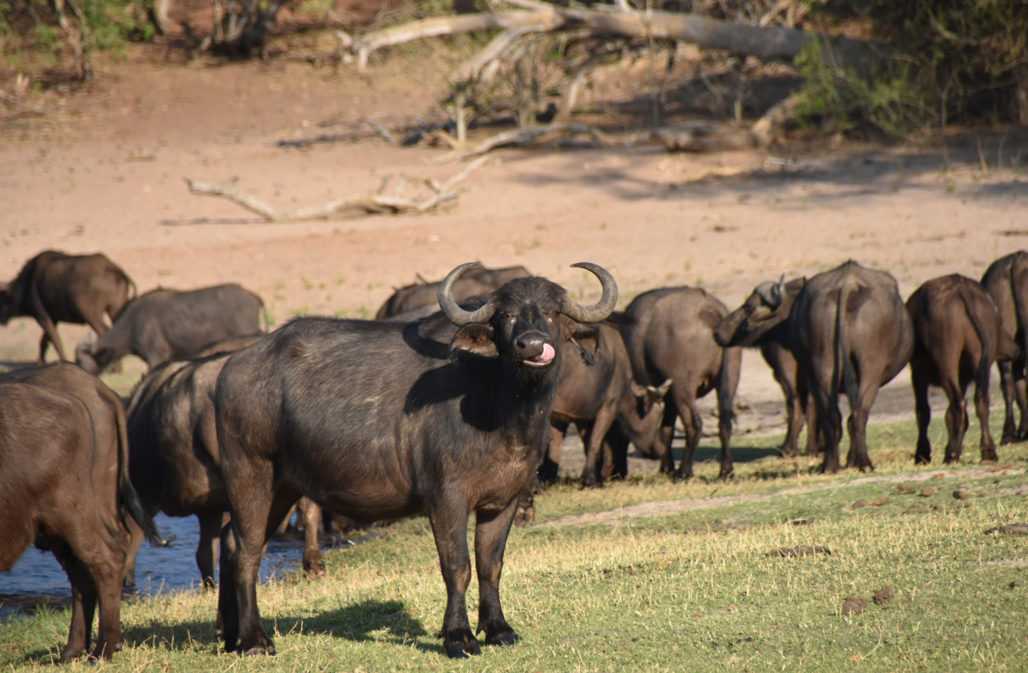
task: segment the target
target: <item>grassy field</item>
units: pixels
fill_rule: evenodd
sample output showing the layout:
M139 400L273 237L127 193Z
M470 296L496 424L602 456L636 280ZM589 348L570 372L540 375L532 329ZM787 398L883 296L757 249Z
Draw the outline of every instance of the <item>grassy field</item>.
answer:
M484 648L484 656L466 661L446 660L438 637L445 596L427 520L417 519L394 524L368 543L327 554L328 576L315 582L294 576L259 588L264 619L275 631L278 657L243 658L218 652L213 626L215 595L191 592L129 601L124 610L126 649L100 668L122 671L726 671L1028 671L1028 537L985 533L993 527L1028 520L1028 444L1002 448L999 465L977 465L977 449L966 451L966 463L952 469L912 467L913 422L875 426L870 441L878 472L827 477L810 474L810 460L784 461L769 454L779 437L740 441L738 478L728 484L714 482L716 463L703 462L693 483L675 485L655 476L584 492L567 484L538 497L536 524L511 533L503 586L506 614L524 641L509 649ZM27 670L51 666L65 637L69 614L50 610L0 623L0 669ZM866 601L863 611L851 612L842 608L848 597ZM478 610L474 583L468 596L473 625ZM887 587L894 595L878 604L871 597ZM942 427L934 428L938 462Z

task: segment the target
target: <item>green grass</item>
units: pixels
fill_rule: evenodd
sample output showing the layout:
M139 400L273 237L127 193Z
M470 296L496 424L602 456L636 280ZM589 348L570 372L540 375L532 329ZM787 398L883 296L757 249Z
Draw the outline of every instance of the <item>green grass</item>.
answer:
M274 629L279 655L274 658L245 658L218 653L213 627L215 596L193 592L129 601L122 613L128 644L105 669L131 671L171 670L308 671L907 671L1024 671L1028 666L1028 538L985 534L986 528L1027 519L1028 444L1002 448L999 466L978 466L974 450L966 453L967 463L946 470L912 467L912 421L873 427L871 452L879 468L872 481L850 471L834 477L808 474L809 462L760 457L779 437L743 442L737 480L727 484L713 482L716 464L703 462L693 483L673 484L654 476L589 492L562 485L537 497L537 525L512 532L502 586L507 616L524 640L512 649L485 648L483 657L460 663L445 659L437 636L446 599L427 520L414 518L384 529L382 536L349 550L327 554L328 577L314 582L295 577L261 586L259 593L265 624ZM0 623L0 669L28 670L50 665L65 637L69 613L60 609ZM608 524L559 521L561 517L606 511L647 502L646 517L620 518ZM784 559L773 551L800 545L822 545L832 553ZM709 501L729 495L742 497L702 509L672 511L684 497ZM866 598L869 607L859 615L843 616L841 606L847 596ZM871 595L886 584L895 588L895 598L882 607L870 602ZM472 625L476 622L477 592L474 582L468 596ZM952 495L959 487L972 496L962 500Z

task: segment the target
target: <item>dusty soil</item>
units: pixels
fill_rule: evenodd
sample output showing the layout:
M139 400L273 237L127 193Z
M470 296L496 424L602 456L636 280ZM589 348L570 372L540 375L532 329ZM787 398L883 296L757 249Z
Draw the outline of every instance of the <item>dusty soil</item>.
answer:
M38 96L25 105L38 113L0 117L0 277L12 277L25 260L43 248L104 252L127 270L142 291L158 285L185 288L226 281L238 281L262 294L276 323L302 313L369 317L395 286L413 281L416 272L436 278L460 262L477 258L490 265L522 264L590 298L596 282L568 264L587 258L611 268L621 285L623 302L649 287L700 284L733 306L760 280L816 273L851 258L895 273L905 295L931 277L956 271L977 278L992 259L1026 245L1028 232L1024 216L1028 190L1024 136L1003 132L964 132L937 146L828 146L800 151L738 151L672 155L656 148L507 150L473 176L456 207L441 214L266 225L231 203L189 195L182 178L237 182L240 187L280 207L306 205L373 190L388 173L440 178L457 173L461 165L439 162L442 149L394 147L379 139L315 144L301 150L280 148L275 141L346 132L368 118L393 127L436 116L445 72L427 59L396 56L366 76L296 63L173 66L150 55L100 64L98 81L82 93ZM740 394L742 431L765 431L781 426L779 391L758 354L746 353ZM39 334L36 324L21 318L0 329L0 361L32 360ZM882 392L875 414L911 414L909 383L905 373ZM68 351L85 333L80 327L60 327Z

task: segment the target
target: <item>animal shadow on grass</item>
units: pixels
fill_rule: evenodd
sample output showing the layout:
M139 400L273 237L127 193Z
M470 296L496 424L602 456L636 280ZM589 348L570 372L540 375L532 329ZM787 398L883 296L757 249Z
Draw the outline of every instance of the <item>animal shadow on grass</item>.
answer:
M767 447L732 446L732 460L736 464L758 461L771 457L780 457L780 453L777 448ZM720 463L720 447L711 445L707 446L701 445L697 448L694 458L694 463L698 465L705 462ZM780 474L768 475L763 474L764 470L759 471L756 475L750 475L759 479L763 479L792 476L794 472L783 469ZM702 481L713 483L718 482L717 477L698 476ZM684 452L674 448L673 455L677 462L681 460Z
M274 628L280 638L291 633L326 634L357 642L363 642L380 639L393 644L408 646L412 645L422 651L444 653L442 645L426 643L418 639L428 634L422 624L410 614L400 601L366 600L337 610L327 610L310 616L298 617L284 616L262 619L265 626ZM188 649L200 643L213 653L221 650L222 645L215 631L213 612L209 622L190 621L171 624L155 622L129 628L124 632L126 643L140 644L147 643L159 648L174 650ZM375 638L372 634L385 630L385 638Z

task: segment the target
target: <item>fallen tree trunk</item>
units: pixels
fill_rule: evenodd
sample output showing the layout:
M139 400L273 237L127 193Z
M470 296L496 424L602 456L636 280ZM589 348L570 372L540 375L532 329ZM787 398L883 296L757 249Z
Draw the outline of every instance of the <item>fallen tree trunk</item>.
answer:
M381 48L415 40L492 29L500 29L522 33L585 30L595 35L689 42L702 48L722 50L767 61L792 61L805 46L816 41L833 54L833 60L850 67L865 68L874 57L875 45L868 42L779 26L758 26L688 14L658 11L602 11L546 5L547 9L531 11L524 10L454 16L433 17L373 32L355 40L351 48L357 56L359 68L365 68L369 54Z

